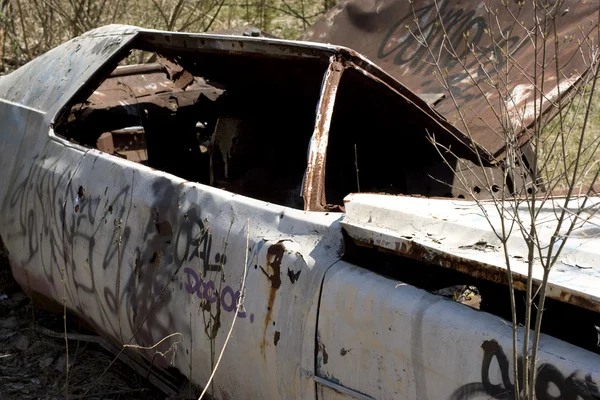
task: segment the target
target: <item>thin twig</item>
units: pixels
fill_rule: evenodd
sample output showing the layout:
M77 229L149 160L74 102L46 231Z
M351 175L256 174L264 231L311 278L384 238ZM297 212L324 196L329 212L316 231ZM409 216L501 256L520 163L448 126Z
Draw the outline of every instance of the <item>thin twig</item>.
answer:
M247 225L245 255L244 270L244 274L243 274L240 292L236 307L236 311L230 328L216 363L208 380L203 390L198 399L201 400L208 389L212 381L217 370L223 355L233 331L238 314L242 306L245 290L245 284L247 273L248 259L249 249L250 221L248 218Z

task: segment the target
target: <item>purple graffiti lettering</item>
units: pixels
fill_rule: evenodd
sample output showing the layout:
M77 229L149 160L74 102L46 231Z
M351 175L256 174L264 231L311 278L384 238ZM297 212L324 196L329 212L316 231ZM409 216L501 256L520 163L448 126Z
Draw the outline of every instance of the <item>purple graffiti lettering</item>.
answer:
M185 284L185 288L188 293L191 294L195 293L198 298L206 300L211 303L215 303L218 299L219 294L215 287L215 282L212 280L204 281L193 269L185 267L183 272L187 274L187 281ZM224 311L228 312L232 312L236 310L238 301L240 297L240 291L234 291L234 289L229 286L225 286L220 294L220 304ZM247 313L239 309L237 316L240 318L246 318Z
M236 310L237 306L240 296L240 291L234 291L230 286L226 286L223 290L221 297L221 301L223 308L226 312L231 312ZM238 318L246 318L246 312L239 310L237 314ZM226 300L226 295L228 292L232 300L232 301L229 305Z
M221 296L221 303L223 307L223 308L226 312L230 312L236 309L235 294L233 290L230 286L226 286L223 290ZM227 300L227 294L230 294L229 298L231 299L231 303L228 304Z
M203 298L211 303L211 304L217 301L217 297L215 294L216 292L215 288L214 281L210 280L205 282L201 279L203 291Z
M195 271L190 268L185 267L184 271L187 275L187 281L185 285L186 291L190 294L197 292L198 288L199 288L200 284L199 278ZM193 285L192 282L192 276L193 278Z
M240 296L240 291L234 291L230 286L226 286L223 290L221 296L221 302L223 309L227 312L231 312L236 310L237 306ZM240 318L245 318L247 314L243 311L239 309L237 316ZM228 294L231 299L231 304L226 299L226 295Z

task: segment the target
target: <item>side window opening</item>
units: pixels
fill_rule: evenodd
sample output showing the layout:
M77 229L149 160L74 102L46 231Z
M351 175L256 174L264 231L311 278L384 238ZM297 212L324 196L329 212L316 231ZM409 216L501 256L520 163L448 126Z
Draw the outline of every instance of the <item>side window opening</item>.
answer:
M323 74L327 66L327 62L316 58L281 58L253 54L201 52L187 49L154 49L146 42L137 50L126 56L121 63L93 92L86 100L72 105L68 114L55 128L57 134L73 142L170 173L187 180L201 183L262 200L303 210L301 187L307 161L307 151L312 133ZM142 59L146 64L134 64Z
M439 181L451 181L449 169L443 167L440 156L427 137L427 122L414 113L413 109L403 102L402 98L378 82L366 79L354 69L347 69L342 76L333 113L328 145L325 184L328 204L343 205L343 199L347 194L355 192L381 192L391 194L418 194L430 196L445 196L452 190ZM437 180L430 178L428 172L438 168Z
M472 175L471 171L480 172L475 164L465 172L460 170L470 165L467 160L461 159L460 165L450 157L446 160L454 165L447 165L438 151L431 142L430 135L435 136L437 141L446 140L445 145L455 150L460 148L448 135L438 134L441 130L431 117L415 111L415 106L380 82L365 77L360 71L348 67L341 77L334 107L328 141L325 181L327 205L342 206L344 197L351 193L368 192L454 198L470 198L457 180L456 171L462 174L461 178L478 182L478 178ZM501 180L502 174L499 169L494 170L486 168L488 175ZM481 191L482 199L487 192Z

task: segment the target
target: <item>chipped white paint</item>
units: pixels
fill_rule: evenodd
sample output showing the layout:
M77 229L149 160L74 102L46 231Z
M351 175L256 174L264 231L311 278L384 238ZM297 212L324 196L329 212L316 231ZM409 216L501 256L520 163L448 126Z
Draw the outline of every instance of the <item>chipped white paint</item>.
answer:
M534 87L533 85L525 84L520 84L515 87L512 92L510 96L510 100L511 106L515 108L519 108L519 107L523 101L527 100L527 98L531 96L531 92L533 91Z
M477 80L479 76L477 68L471 68L473 69L467 71L466 77L461 80L457 82L457 84L462 85L475 85L477 84Z
M514 131L524 128L523 121L533 121L536 111L538 115L552 103L556 101L559 97L564 97L567 92L571 90L574 86L581 78L579 77L573 77L564 80L559 84L543 94L538 91L534 93L535 85L527 84L516 85L506 102L507 112L510 116ZM555 78L548 80L557 80ZM534 94L537 96L533 99Z
M448 299L384 277L345 262L338 262L326 275L319 315L317 369L317 376L330 382L360 393L363 397L348 395L342 396L318 383L318 391L322 399L346 398L455 400L511 398L512 366L512 330L508 323L495 316L477 311ZM600 379L600 356L550 337L543 335L540 342L537 399L554 399L597 398Z

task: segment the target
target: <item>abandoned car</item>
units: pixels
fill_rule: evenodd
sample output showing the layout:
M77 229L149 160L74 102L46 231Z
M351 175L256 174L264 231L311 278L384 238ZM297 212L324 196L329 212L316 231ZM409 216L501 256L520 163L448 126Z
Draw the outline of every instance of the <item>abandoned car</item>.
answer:
M13 276L38 306L70 311L151 374L155 384L175 395L187 379L193 388L204 388L215 370L207 392L217 399L392 399L446 399L511 398L512 334L505 265L496 240L470 191L460 189L427 135L453 148L457 157L473 164L464 178L476 183L478 171L485 170L501 184L503 147L477 130L478 147L452 122L437 88L426 86L422 93L401 83L400 75L384 69L347 47L255 37L163 32L128 26L114 25L93 30L52 50L0 80L0 236L8 251ZM585 235L571 239L549 282L547 312L540 346L536 398L600 399L600 357L594 325L600 325L600 254L595 240ZM365 9L351 2L338 6L322 23L323 41L340 34L331 18L351 18ZM438 292L456 285L478 291L457 297L481 296L472 308ZM527 279L526 263L517 261L526 248L514 237L516 280ZM308 35L318 36L319 23Z

